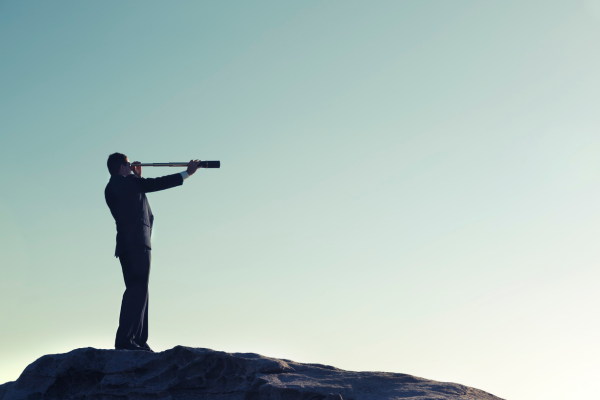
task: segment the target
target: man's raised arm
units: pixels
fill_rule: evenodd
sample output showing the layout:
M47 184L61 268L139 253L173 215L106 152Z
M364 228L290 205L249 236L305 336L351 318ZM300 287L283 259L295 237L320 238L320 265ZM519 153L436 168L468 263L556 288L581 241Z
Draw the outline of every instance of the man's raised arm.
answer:
M139 185L143 192L148 193L168 189L182 184L184 180L195 173L201 160L191 160L188 164L186 171L179 173L156 178L141 178L142 173L141 166L137 165L140 162L135 162L131 164L134 175L139 178Z

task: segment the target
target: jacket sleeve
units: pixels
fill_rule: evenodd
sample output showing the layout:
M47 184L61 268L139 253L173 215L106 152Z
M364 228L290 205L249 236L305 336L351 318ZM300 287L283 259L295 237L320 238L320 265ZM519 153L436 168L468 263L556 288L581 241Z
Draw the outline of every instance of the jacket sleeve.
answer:
M174 174L156 178L141 178L133 177L129 179L135 179L139 186L142 192L147 193L152 192L159 191L182 185L183 181L183 176L179 173Z

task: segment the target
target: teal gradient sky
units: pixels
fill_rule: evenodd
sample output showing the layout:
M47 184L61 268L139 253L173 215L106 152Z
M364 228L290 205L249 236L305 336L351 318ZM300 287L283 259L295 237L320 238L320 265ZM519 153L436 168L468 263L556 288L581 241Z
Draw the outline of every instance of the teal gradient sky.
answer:
M114 258L115 226L102 194L109 177L105 158L116 150L143 162L185 161L193 158L221 160L222 169L200 171L178 188L148 195L155 217L151 282L150 345L159 351L178 345L247 352L336 366L344 369L400 372L473 386L510 400L597 399L600 395L599 249L600 225L600 2L571 0L318 2L78 1L0 1L0 382L15 380L24 367L46 353L66 352L78 347L112 348L124 285L118 260ZM145 168L146 177L181 171Z

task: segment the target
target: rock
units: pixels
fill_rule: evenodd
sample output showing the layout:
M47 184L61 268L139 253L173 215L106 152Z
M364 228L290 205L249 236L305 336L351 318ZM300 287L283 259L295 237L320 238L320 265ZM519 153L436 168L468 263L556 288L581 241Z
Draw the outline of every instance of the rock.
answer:
M0 385L0 400L126 400L130 399L177 400L206 399L234 400L370 400L393 399L428 400L441 399L482 400L502 400L497 397L480 390L453 383L444 383L398 373L346 371L329 366L317 364L304 364L247 353L226 353L207 349L178 346L172 349L158 353L121 350L105 350L90 348L77 349L65 354L47 355L30 364L16 381Z

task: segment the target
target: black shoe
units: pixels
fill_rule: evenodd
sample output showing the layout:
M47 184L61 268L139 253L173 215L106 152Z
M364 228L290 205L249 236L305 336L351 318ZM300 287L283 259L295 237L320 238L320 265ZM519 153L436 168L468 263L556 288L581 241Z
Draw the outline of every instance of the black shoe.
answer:
M131 341L119 345L115 345L115 349L118 350L130 350L145 351L149 351L144 348L138 345L132 340L129 340Z
M141 345L137 345L142 349L146 351L153 352L154 352L149 346L147 343L145 343Z

